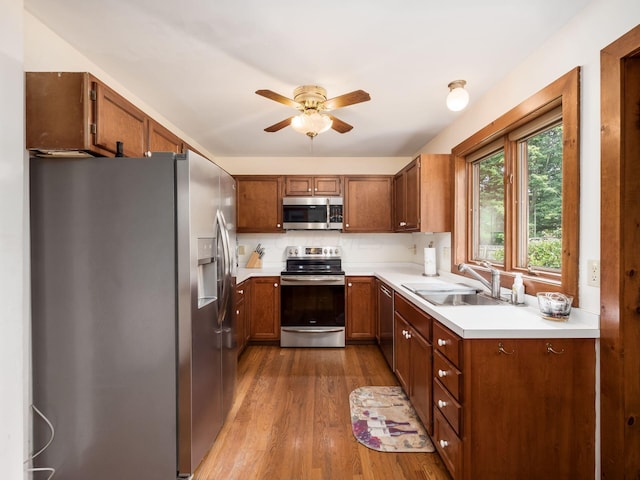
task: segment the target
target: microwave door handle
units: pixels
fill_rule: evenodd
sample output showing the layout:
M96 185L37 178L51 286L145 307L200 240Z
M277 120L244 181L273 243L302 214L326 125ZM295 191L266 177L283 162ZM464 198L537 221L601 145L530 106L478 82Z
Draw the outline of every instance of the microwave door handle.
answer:
M326 198L326 228L329 229L330 227L330 213L331 215L330 199L328 198Z

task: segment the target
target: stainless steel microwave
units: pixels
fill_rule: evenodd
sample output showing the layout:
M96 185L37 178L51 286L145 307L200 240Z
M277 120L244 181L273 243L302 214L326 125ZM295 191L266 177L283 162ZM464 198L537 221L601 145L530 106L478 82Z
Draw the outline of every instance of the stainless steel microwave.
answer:
M283 228L286 230L341 230L343 226L343 197L283 197Z

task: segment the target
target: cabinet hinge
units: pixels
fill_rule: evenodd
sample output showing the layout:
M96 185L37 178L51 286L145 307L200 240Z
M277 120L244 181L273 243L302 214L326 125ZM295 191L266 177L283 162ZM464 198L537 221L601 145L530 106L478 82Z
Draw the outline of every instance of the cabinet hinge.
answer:
M92 101L96 101L97 97L96 91L92 89L89 93L90 93L90 100Z
M97 127L95 123L91 123L90 126L90 133L92 134L96 134L97 132Z

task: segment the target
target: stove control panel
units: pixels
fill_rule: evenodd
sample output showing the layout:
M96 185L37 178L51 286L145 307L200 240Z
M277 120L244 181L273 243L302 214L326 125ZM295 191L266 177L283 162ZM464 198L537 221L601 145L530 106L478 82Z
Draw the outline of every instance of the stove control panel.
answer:
M337 246L288 246L285 250L285 254L286 258L340 258L341 254L341 249Z

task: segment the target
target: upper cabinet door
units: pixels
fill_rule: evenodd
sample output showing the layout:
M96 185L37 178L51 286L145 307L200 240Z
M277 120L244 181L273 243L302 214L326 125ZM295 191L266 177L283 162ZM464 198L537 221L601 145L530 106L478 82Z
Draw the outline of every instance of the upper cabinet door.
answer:
M314 177L314 195L321 196L340 196L342 193L342 178L338 176L328 176L324 177Z
M393 232L392 217L392 176L379 175L381 176L351 176L345 177L345 193L344 197L345 211L343 227L343 231L356 233L375 232Z
M451 177L451 156L447 154L430 154L419 156L399 172L394 178L394 230L398 232L444 232L451 231Z
M342 178L339 176L303 176L295 175L285 177L285 196L340 196L342 193Z
M285 196L309 196L313 195L313 177L309 176L285 176Z
M147 152L164 152L183 153L183 143L180 138L154 120L148 119Z
M94 135L94 143L97 147L115 154L117 142L122 142L124 156L131 157L140 157L144 155L146 148L147 117L143 112L105 85L94 80L93 85L95 96L93 115Z
M278 233L283 231L282 226L282 176L237 176L236 180L237 184L237 233Z

